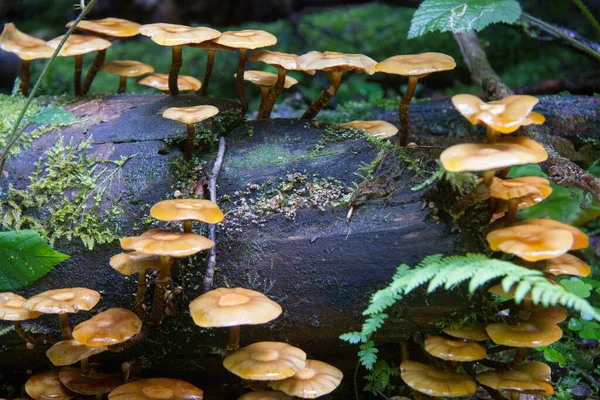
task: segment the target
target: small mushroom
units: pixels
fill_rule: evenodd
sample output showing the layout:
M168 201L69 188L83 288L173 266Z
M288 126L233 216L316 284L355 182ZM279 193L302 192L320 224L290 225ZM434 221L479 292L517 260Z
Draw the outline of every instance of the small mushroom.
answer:
M534 361L521 364L508 371L489 371L477 374L476 379L479 383L497 390L507 390L512 394L511 399L520 399L519 392L539 394L543 396L548 396L553 395L554 391L550 382L550 367L543 363Z
M182 64L182 53L183 45L194 43L199 43L217 38L222 34L218 31L210 28L202 27L197 27L193 28L188 26L162 23L142 25L138 31L143 35L151 38L156 43L163 46L168 46L172 48L172 62L168 80L169 91L171 95L179 95L178 75Z
M203 391L195 386L185 381L176 379L164 378L151 378L149 379L143 379L121 385L110 392L108 396L109 400L155 400L162 399L185 400L203 400Z
M116 60L112 61L104 62L100 69L105 72L110 74L119 76L120 78L119 86L117 92L119 94L126 93L127 77L137 77L143 75L154 73L154 69L152 66L133 60Z
M80 343L90 347L100 347L118 344L128 340L141 331L142 322L138 316L130 310L122 308L110 308L79 324L73 329L73 337Z
M540 319L531 319L526 321L520 321L514 325L510 325L502 323L496 323L487 325L486 330L493 342L500 345L515 347L542 347L553 343L559 340L562 336L562 329L552 321L547 321Z
M517 210L535 205L549 196L552 192L552 188L547 179L535 176L529 176L504 180L494 177L489 188L489 192L490 196L500 200L495 209L496 213L508 212L508 221L515 221Z
M187 142L187 147L185 155L185 159L189 161L193 157L194 146L195 128L194 124L203 121L216 115L219 113L219 109L216 107L208 105L199 105L201 106L181 107L175 107L169 108L163 112L162 116L165 118L177 121L186 124Z
M72 392L63 385L59 379L59 370L51 370L34 375L29 378L25 384L25 390L29 396L36 400L46 400L50 399L55 400L68 400L76 396L76 394Z
M588 276L591 272L590 266L582 260L570 254L564 254L558 257L545 260L546 264L543 270L543 272L551 274L556 276L567 275L582 277Z
M380 120L363 121L355 120L350 122L340 123L339 125L343 127L352 127L361 130L363 130L369 134L382 140L387 139L397 134L398 128L392 124L386 121Z
M544 227L548 229L563 229L567 230L572 233L574 239L573 246L570 248L574 250L584 249L589 246L589 236L579 229L568 224L563 223L552 219L546 218L539 218L537 219L531 219L519 222L520 225L531 225L540 226Z
M434 397L458 397L475 393L477 385L473 379L465 374L449 371L439 370L433 367L418 362L406 360L400 364L401 377L404 382L415 391Z
M32 319L36 318L42 314L40 312L32 311L23 307L23 303L27 300L24 297L10 292L0 293L0 320L14 321L14 328L21 338L25 340L28 349L33 349L35 343L35 339L25 332L21 325L20 321Z
M376 71L390 74L394 74L408 77L408 87L401 100L399 108L399 117L401 124L400 144L405 147L408 143L409 126L408 123L408 109L419 79L435 72L451 70L456 67L456 63L452 57L441 53L430 52L419 54L394 56L380 62L376 66Z
M169 75L165 74L160 74L156 73L154 74L148 75L138 80L136 84L152 87L166 93L170 92L169 85ZM201 87L201 82L194 77L182 75L178 75L177 82L178 91L198 91Z
M188 47L204 49L207 53L207 62L200 92L201 95L206 95L212 74L213 68L214 67L215 53L217 51L224 51L233 52L237 49L226 46L217 44L212 41L205 41L205 42L194 44L187 44Z
M326 363L315 360L306 360L306 366L291 377L281 380L271 381L268 386L292 396L303 398L316 398L330 393L339 386L343 377L343 373L335 367Z
M99 400L104 398L103 395L108 393L117 387L125 383L124 376L123 374L109 374L98 372L94 372L93 376L86 376L80 369L72 367L65 367L60 369L59 374L59 379L63 385L73 392L80 394L94 396Z
M166 200L155 204L150 210L150 215L154 218L163 221L183 221L184 232L191 232L192 221L198 221L210 224L215 224L223 220L223 213L215 203L209 200L201 199L176 199L174 200Z
M84 345L75 339L65 340L56 343L46 351L46 355L53 365L58 366L65 366L74 364L81 361L81 371L87 374L88 368L88 360L90 356L95 355L108 350L108 346L98 346L92 347Z
M444 328L443 332L450 336L466 340L477 341L484 341L489 339L484 325L480 324L475 324L471 325L466 325L459 328Z
M484 359L486 356L486 351L484 347L475 342L467 342L460 340L446 338L439 336L430 336L425 339L424 346L425 350L430 354L435 357L449 361L464 362L474 361Z
M264 109L268 102L269 91L273 88L277 81L277 75L268 72L253 70L247 70L245 73L244 80L248 81L259 87L261 90L261 100L257 115L257 119L263 119ZM288 88L299 83L296 79L286 75L284 82L284 88Z
M275 391L256 391L250 392L245 394L238 398L238 400L293 400L293 397L289 396L283 392Z

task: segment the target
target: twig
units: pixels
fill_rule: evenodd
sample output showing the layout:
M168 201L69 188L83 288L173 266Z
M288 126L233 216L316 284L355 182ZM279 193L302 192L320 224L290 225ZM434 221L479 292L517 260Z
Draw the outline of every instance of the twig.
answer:
M217 182L223 161L226 145L224 137L220 137L219 142L219 147L214 165L209 180L209 188L210 198L212 202L216 203L217 196L216 189ZM214 272L216 261L216 244L209 251L206 270L204 277L204 282L203 291L207 292L211 289L214 276ZM215 241L216 226L213 224L209 226L209 240Z
M594 28L596 30L597 34L600 34L600 25L593 15L581 0L572 0L573 3L579 8L583 15L587 18L590 23Z
M551 136L548 132L547 128L542 125L538 127L528 126L522 128L523 133L542 144L548 154L548 159L539 165L552 181L561 186L578 188L590 193L596 198L600 200L600 179L588 173L570 160L560 155L554 147L551 141ZM466 32L453 34L458 43L473 80L481 87L492 100L497 100L512 95L513 91L505 85L490 65L475 32L471 30Z

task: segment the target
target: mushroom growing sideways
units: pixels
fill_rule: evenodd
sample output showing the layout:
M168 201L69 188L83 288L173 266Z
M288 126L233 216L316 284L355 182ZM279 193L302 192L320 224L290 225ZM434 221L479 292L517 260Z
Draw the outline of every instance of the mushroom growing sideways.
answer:
M519 392L538 394L545 396L553 395L554 391L550 382L550 375L551 371L549 366L543 363L534 361L521 364L511 370L505 371L490 371L481 373L476 376L476 380L482 384L497 390L508 390L511 394L511 399L520 399Z
M105 62L101 67L101 70L112 75L116 75L120 77L119 87L116 93L121 94L126 92L127 78L130 77L137 77L142 75L154 73L154 69L152 66L133 60L117 60Z
M392 124L386 121L381 120L363 121L357 120L341 123L340 122L340 126L345 127L352 127L361 130L363 130L369 134L380 139L387 139L397 134L398 128Z
M151 87L167 93L169 92L169 75L163 74L153 73L155 74L148 75L138 80L137 83L138 84ZM191 76L179 75L177 79L177 86L179 91L198 91L201 87L201 82L197 79Z
M189 161L192 158L194 150L194 145L195 129L194 124L214 116L219 113L219 109L213 106L207 105L199 105L201 106L183 107L175 107L169 108L163 112L162 116L165 118L177 121L186 124L187 142L187 146L185 154L185 159Z
M281 380L271 381L268 386L292 396L303 398L316 398L332 392L339 386L343 377L343 373L335 367L326 363L315 360L306 360L306 366L291 377Z
M270 91L273 88L277 81L277 75L272 73L255 70L249 70L245 72L244 80L248 81L259 87L261 91L261 99L257 115L257 119L262 119L264 114L264 109L267 105ZM299 82L294 78L286 75L285 79L284 88L289 88L292 86L297 84Z

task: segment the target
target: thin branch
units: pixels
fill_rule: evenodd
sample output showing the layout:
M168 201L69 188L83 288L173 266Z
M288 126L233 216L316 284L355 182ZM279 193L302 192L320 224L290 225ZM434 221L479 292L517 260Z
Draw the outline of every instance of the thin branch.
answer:
M600 25L593 15L581 0L572 0L573 3L579 8L583 15L587 18L590 23L594 28L596 30L597 34L600 34Z
M219 142L219 147L214 165L209 180L209 186L210 200L215 203L217 199L216 185L223 161L226 145L224 137L220 137ZM211 289L214 276L214 271L216 263L216 243L209 251L206 270L204 277L204 282L203 291L207 292ZM216 228L214 224L210 224L209 227L209 239L215 242Z

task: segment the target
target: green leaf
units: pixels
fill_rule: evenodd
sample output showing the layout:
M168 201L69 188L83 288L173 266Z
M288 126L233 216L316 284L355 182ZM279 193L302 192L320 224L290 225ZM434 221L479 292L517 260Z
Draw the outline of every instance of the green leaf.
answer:
M570 279L564 279L560 280L561 285L563 285L566 290L582 298L586 298L590 296L593 286L582 281L582 280L575 278Z
M42 124L70 124L76 121L76 116L73 114L64 110L63 108L46 108L34 116L28 118L30 121Z
M565 357L561 353L554 349L550 348L546 348L543 353L545 360L549 362L554 362L558 363L560 367L565 367L566 365L566 361Z
M415 38L429 32L445 32L449 31L454 33L463 32L471 29L479 31L492 23L513 23L519 18L521 11L519 3L515 0L425 0L420 5L413 16L410 29L407 38Z
M580 331L583 329L583 325L582 323L579 319L575 318L571 318L568 323L568 329L572 331Z
M583 339L589 339L600 340L600 331L593 329L584 329L579 332L579 336Z
M38 233L32 230L0 232L0 272L0 290L5 291L17 290L32 283L46 274L56 265L70 256L60 253L52 249L42 238Z

